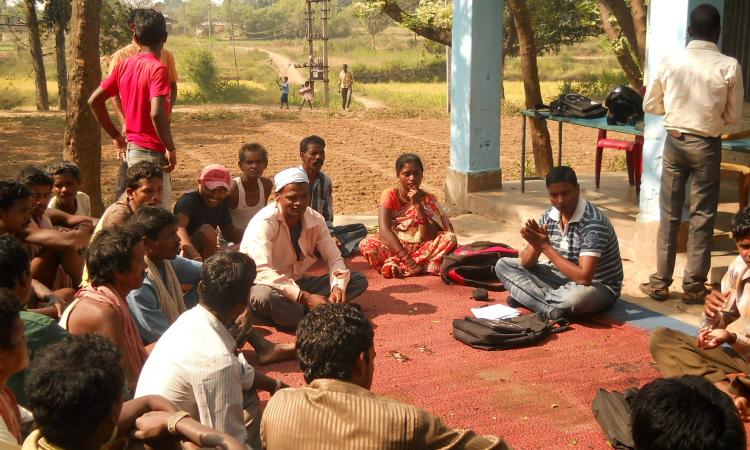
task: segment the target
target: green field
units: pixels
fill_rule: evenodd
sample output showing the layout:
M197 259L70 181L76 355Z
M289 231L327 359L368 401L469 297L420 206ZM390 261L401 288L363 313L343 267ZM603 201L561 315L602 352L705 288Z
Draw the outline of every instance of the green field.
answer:
M181 77L179 83L179 104L199 102L195 86L190 80L186 66L190 53L198 49L208 49L214 57L220 79L229 84L236 84L238 75L240 87L234 88L226 101L262 105L275 105L278 101L278 89L275 83L277 72L267 54L249 47L259 47L283 54L295 61L304 61L307 46L304 40L247 41L235 41L236 55L228 39L215 39L210 42L204 37L178 35L170 36L167 46L174 54ZM377 50L372 50L369 36L357 28L353 37L329 40L331 73L336 74L343 63L347 63L352 67L366 67L371 76L381 70L383 74L393 73L394 65L412 68L431 63L436 76L444 77L440 60L444 58L439 47L427 44L425 40L400 27L391 27L376 39ZM556 96L563 81L576 81L590 79L605 71L619 71L615 58L607 52L601 39L591 39L575 46L564 48L556 55L545 55L538 59L543 98L547 103ZM364 83L360 81L355 86L355 101L357 93L378 100L389 107L440 111L445 109L446 101L445 82L380 82ZM29 108L35 105L34 87L29 55L25 52L0 52L0 109ZM504 62L504 78L505 110L511 110L523 104L523 88L520 75L520 61L516 58L506 58ZM45 49L45 60L51 106L57 103L56 72L53 49ZM292 86L290 98L291 105L298 104L297 86ZM318 94L316 101L319 105L321 98Z
M446 107L447 100L446 83L387 83L359 84L355 86L355 92L377 99L389 106L399 108L421 108L428 109L433 108L438 109ZM523 81L504 81L505 107L520 108L524 102ZM549 102L557 96L561 83L560 81L542 81L541 88L544 102Z

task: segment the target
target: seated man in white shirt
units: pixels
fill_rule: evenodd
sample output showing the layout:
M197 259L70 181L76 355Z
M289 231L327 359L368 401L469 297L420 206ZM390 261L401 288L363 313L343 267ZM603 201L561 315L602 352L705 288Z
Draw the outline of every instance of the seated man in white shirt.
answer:
M361 273L351 273L345 264L322 215L309 207L310 197L308 176L303 169L296 167L283 170L274 177L276 202L268 205L259 211L248 224L239 250L251 256L257 265L258 273L257 284L251 289L250 306L257 315L271 320L280 328L294 328L308 310L322 304L349 302L367 289L368 281ZM303 275L317 261L320 256L328 266L328 275L313 277Z
M135 394L136 398L147 395L161 395L205 425L228 434L255 449L261 449L259 434L260 415L257 389L274 393L285 384L256 371L248 364L243 355L236 356L237 343L228 330L246 309L249 291L254 282L256 273L254 262L246 255L233 251L214 254L203 264L201 281L199 287L199 304L181 315L166 331L157 342L141 373Z

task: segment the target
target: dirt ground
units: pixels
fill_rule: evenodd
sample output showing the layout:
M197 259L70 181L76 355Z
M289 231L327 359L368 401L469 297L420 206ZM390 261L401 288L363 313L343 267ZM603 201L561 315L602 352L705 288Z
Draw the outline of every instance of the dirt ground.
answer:
M181 193L195 188L201 168L210 163L225 164L234 174L238 174L236 153L242 143L254 141L262 143L270 153L270 163L265 175L271 177L282 168L299 164L299 142L305 136L316 133L327 141L327 160L323 170L333 178L335 214L359 214L375 212L380 192L395 182L395 160L402 152L413 152L422 156L426 171L423 187L442 198L446 169L449 165L450 123L448 116L424 118L404 118L386 110L343 113L322 111L282 112L265 110L258 108L187 108L177 108L173 123L173 133L178 149L178 167L172 175L176 199ZM47 164L62 157L64 117L58 114L21 116L5 113L0 118L0 157L2 178L11 178L25 164ZM580 173L594 173L596 130L566 125L564 129L563 163L571 165ZM514 117L501 120L501 164L504 180L518 179L520 171L521 119ZM102 161L102 188L105 205L112 202L118 162L113 159L114 151L107 138L104 142ZM623 152L607 150L604 157L603 171L625 170ZM557 148L557 127L553 124L551 130L553 150Z

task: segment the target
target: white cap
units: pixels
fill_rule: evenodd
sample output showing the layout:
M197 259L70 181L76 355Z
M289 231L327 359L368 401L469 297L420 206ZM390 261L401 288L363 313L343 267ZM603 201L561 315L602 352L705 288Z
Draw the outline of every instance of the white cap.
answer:
M291 167L283 170L275 175L274 180L275 188L275 192L281 191L286 185L294 183L309 183L309 179L306 172L301 167Z

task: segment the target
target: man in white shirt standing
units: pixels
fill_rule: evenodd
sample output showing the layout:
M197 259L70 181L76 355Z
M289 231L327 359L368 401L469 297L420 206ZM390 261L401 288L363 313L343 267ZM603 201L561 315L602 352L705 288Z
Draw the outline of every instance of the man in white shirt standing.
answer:
M720 137L726 125L738 122L741 115L744 94L740 66L735 59L721 54L717 46L721 29L721 18L715 7L704 3L691 12L688 33L692 39L685 49L664 59L644 98L644 109L647 113L663 115L663 124L668 132L664 146L660 194L660 222L657 240L657 269L648 282L640 285L640 290L658 301L667 299L675 265L677 235L681 221L687 182L692 174L689 232L687 251L687 262L683 278L683 302L689 304L702 304L708 292L705 285L710 264L711 239L717 210L720 185L721 142Z
M322 215L310 208L309 178L300 166L283 170L274 177L276 202L267 205L254 216L247 227L240 245L240 251L252 257L258 268L257 284L251 289L250 306L257 315L270 319L280 328L294 328L309 309L328 303L345 303L360 295L368 286L367 279L360 273L351 273L347 267ZM312 277L303 275L321 257L328 266L328 275Z
M148 395L161 395L203 424L228 434L255 449L262 449L259 436L260 412L256 388L273 393L286 385L252 369L242 354L236 355L238 344L228 330L246 309L249 291L254 282L256 273L255 264L248 256L235 251L227 251L216 254L204 262L199 290L200 300L199 304L181 315L159 339L142 370L135 393L136 398Z

